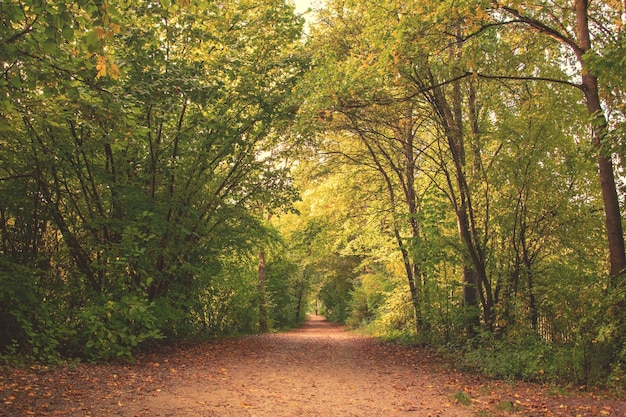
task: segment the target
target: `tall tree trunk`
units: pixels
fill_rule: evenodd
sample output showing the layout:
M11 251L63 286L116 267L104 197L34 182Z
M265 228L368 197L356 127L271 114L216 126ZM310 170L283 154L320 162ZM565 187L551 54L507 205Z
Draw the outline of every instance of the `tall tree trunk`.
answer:
M412 263L408 252L404 245L403 241L398 230L397 225L394 225L394 233L399 247L400 247L410 292L413 309L415 324L415 331L417 336L419 336L422 326L422 321L420 311L420 301L415 279L415 273L418 268Z
M417 218L419 207L419 202L415 187L416 177L415 153L414 148L415 144L413 108L409 105L405 114L404 123L400 123L399 138L403 144L404 149L405 169L404 175L406 182L404 192L407 201L411 236L414 242L420 239L420 224ZM411 268L412 263L412 272L409 276L409 287L415 312L416 335L423 334L429 325L424 320L424 313L421 308L425 307L426 279L419 264L423 261L419 259L410 259L409 254L404 251L403 256L406 268ZM422 290L420 295L420 285ZM422 301L420 304L420 297Z
M503 7L506 11L537 31L555 39L571 49L576 56L581 66L582 72L581 90L583 91L588 112L592 118L593 144L598 154L597 159L601 189L605 214L605 225L608 244L611 281L612 286L619 286L620 277L626 265L626 256L621 216L614 175L612 159L604 143L608 126L605 114L601 104L597 77L590 70L584 59L584 55L591 50L591 37L589 27L589 0L574 0L576 21L575 21L578 43L574 41L568 36L560 33L534 18L523 15L520 11L509 7Z
M463 99L460 80L452 81L450 96L446 96L442 86L434 89L429 99L440 119L454 166L454 185L450 183L451 191L454 187L457 192L452 192L460 240L468 251L463 268L463 281L464 285L463 298L464 306L471 308L478 305L479 298L483 308L483 316L485 324L491 329L494 321L494 313L493 296L491 285L487 278L483 245L483 239L479 236L475 227L475 216L466 168L466 161L463 107ZM456 29L457 42L449 48L449 57L452 62L461 59L463 35L460 23ZM470 319L467 325L468 334L473 334L475 328L479 323L479 315ZM479 133L474 120L470 120L471 132L476 137ZM475 97L471 96L469 100L474 101L469 105L476 106ZM478 117L474 109L470 109L471 116ZM431 79L431 85L438 84Z
M374 162L378 171L384 179L386 186L390 203L394 237L401 253L405 270L411 298L415 323L415 334L419 337L422 327L421 306L418 289L416 282L421 273L419 265L412 261L407 248L407 244L401 234L398 218L396 193L392 179L389 174L385 169L376 151L361 129L356 129L363 143L366 147ZM411 220L412 237L418 237L419 226L415 218L417 204L414 192L414 167L409 177L413 179L404 181L404 192L409 204L412 208L409 208ZM407 153L407 146L406 141L408 138L404 137L405 132L399 133L405 142L404 157L413 159L413 144L410 140L410 153ZM391 156L382 151L383 158L389 161ZM400 178L403 174L408 174L408 170L402 174L394 169L394 173ZM407 183L411 182L411 191L409 193ZM410 118L407 118L407 124L410 124ZM412 126L410 135L412 136ZM379 145L379 150L382 150Z
M486 324L491 328L493 309L493 299L490 286L486 276L483 251L472 226L473 209L471 203L471 197L465 170L465 147L463 135L463 127L461 106L460 89L456 86L452 91L453 97L451 106L442 88L435 88L430 100L440 119L454 167L453 179L449 179L449 186L457 220L459 238L467 250L467 256L464 260L463 271L463 305L470 308L478 305L479 297L483 307L483 316ZM472 334L479 323L479 316L477 315L469 320L467 330L468 334Z
M265 254L263 250L259 251L259 259L258 272L260 301L259 308L259 328L260 332L265 333L269 332L270 328L269 319L269 314L267 302L266 289L266 263Z
M625 247L619 203L615 182L612 159L607 149L603 149L607 128L607 122L599 96L598 80L585 65L584 56L579 57L582 67L582 89L585 97L588 113L595 119L592 124L593 134L593 143L598 153L597 157L601 187L605 213L605 223L609 250L610 272L614 287L618 284L618 277L623 272L626 262ZM577 33L580 47L582 54L591 50L591 41L588 18L588 0L575 0Z

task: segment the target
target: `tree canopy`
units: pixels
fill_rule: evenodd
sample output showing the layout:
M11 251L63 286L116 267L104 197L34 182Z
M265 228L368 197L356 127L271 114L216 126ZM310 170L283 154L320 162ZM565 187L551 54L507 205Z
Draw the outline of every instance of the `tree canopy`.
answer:
M626 293L624 239L624 121L625 3L614 0L406 1L328 0L311 15L307 28L288 0L98 2L27 1L2 2L0 33L0 329L0 351L3 358L25 357L49 362L69 356L94 360L131 356L140 347L164 338L169 340L255 332L297 325L315 306L328 317L388 337L444 347L490 373L506 377L575 379L577 383L620 383L626 371Z
M302 21L285 2L193 2L95 3L88 1L70 4L63 2L10 2L3 4L2 48L2 205L3 321L3 346L29 346L36 355L44 348L97 358L129 354L131 348L146 339L194 334L201 329L216 331L253 331L255 326L244 307L255 295L245 271L255 267L255 247L274 239L256 210L260 205L271 211L288 209L296 194L283 162L289 150L285 145L288 124L296 110L291 92L304 67L298 52Z

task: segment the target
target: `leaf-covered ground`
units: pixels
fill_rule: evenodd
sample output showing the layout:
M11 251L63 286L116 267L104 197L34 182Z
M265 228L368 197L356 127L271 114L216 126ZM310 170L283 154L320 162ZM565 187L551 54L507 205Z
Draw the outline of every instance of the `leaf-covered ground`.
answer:
M5 416L421 416L626 416L626 401L586 392L564 393L551 387L525 383L508 384L461 372L429 351L379 342L373 339L354 335L320 317L312 317L302 328L291 332L209 342L173 347L140 357L136 364L81 365L51 370L14 368L3 369L0 378L0 415Z

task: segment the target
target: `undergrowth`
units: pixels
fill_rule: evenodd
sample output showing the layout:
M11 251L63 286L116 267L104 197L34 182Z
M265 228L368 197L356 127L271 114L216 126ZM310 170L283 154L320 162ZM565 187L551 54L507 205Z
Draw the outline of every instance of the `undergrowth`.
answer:
M626 387L624 375L624 357L616 354L614 346L594 340L582 340L564 344L549 343L538 338L527 335L521 338L508 338L498 339L492 336L481 335L480 343L475 343L452 349L448 347L442 349L443 353L470 369L492 377L511 382L518 380L537 382L548 382L588 389L598 387L611 389L621 394Z
M370 335L384 341L411 346L429 346L437 349L442 355L469 370L509 382L522 381L549 383L586 389L591 389L595 387L609 389L622 396L626 387L626 345L621 350L616 347L615 343L607 343L595 338L580 338L568 343L551 343L531 334L516 334L505 336L482 332L473 339L444 345L439 345L418 340L409 328L386 330L374 321L358 328L359 333Z

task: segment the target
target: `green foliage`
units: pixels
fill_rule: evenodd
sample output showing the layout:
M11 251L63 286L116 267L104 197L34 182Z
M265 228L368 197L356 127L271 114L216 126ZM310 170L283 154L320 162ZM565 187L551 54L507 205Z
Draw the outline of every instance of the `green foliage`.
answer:
M485 333L478 335L479 341L476 349L468 351L464 357L465 363L485 374L510 381L515 379L536 380L544 380L551 377L557 380L567 375L572 369L572 363L562 353L558 353L554 345L541 341L534 334L527 335L516 340L512 338L507 338L503 340L497 340L492 334Z
M346 323L353 327L365 326L374 320L379 308L384 304L384 294L380 291L372 291L361 283L361 285L356 286L351 295L351 301L350 305L352 310Z
M195 290L193 286L188 284L174 289L169 297L157 299L160 326L167 337L173 339L202 338L254 333L258 332L259 302L258 284L256 273L256 258L252 255L226 253L219 261L219 270L206 269L198 272ZM194 298L187 291L195 293Z
M93 2L88 0L71 3L56 1L2 2L0 12L5 20L0 28L0 60L4 72L0 84L0 262L8 268L2 268L0 298L1 351L44 359L65 355L97 360L130 356L141 345L165 335L169 338L256 332L254 305L260 304L252 252L273 237L257 218L260 206L272 214L291 209L291 202L297 198L285 160L292 149L284 142L298 104L291 91L305 64L298 56L302 21L293 14L293 7L282 1L267 1L255 8L242 1L214 2Z
M141 343L162 338L162 334L157 327L157 315L154 302L150 303L141 297L125 295L118 300L103 298L97 298L89 302L78 314L76 328L76 337L71 341L80 343L74 348L82 349L81 355L90 360L105 360L117 358L131 358L133 352Z
M62 342L75 334L65 321L59 320L63 315L59 307L55 307L53 302L54 298L46 300L40 288L39 283L43 276L42 271L34 270L22 265L18 265L7 261L5 257L0 256L0 306L0 325L2 329L0 333L0 352L7 352L7 359L15 359L21 357L49 362L57 362L60 358L60 351Z
M8 339L2 339L3 351L16 355L15 359L21 357L31 360L37 360L48 363L58 361L64 356L78 357L93 360L99 360L115 358L129 358L142 343L161 338L161 333L158 329L154 305L139 296L123 295L119 301L109 298L97 297L82 307L73 306L81 297L73 293L77 288L65 288L63 292L53 291L49 288L43 289L42 281L46 276L40 271L36 273L23 266L12 266L4 264L2 279L3 286L2 299L5 308L2 312L2 326L7 331L2 333ZM11 282L12 278L20 281Z
M348 317L349 311L350 294L352 290L352 284L349 279L341 278L336 278L325 281L317 296L323 304L322 311L322 315L326 316L329 320L341 323L345 322Z
M32 308L38 304L38 297L32 274L33 271L26 267L8 262L3 255L0 259L0 321L2 330L0 334L2 338L0 342L3 349L15 341L23 340L27 337L25 333L27 330L22 328L20 321L27 321L32 312Z
M468 346L463 360L471 367L492 376L508 380L519 379L542 381L563 381L583 386L609 386L619 389L623 388L624 357L622 352L623 332L620 325L622 317L606 314L614 304L613 297L618 295L607 294L599 304L582 306L579 312L567 312L565 308L561 309L562 318L568 317L566 323L558 319L551 322L546 320L543 325L555 326L541 336L522 326L511 327L502 335L485 332L479 333L475 345Z
M352 298L352 294L354 286L353 281L352 267L354 266L354 259L346 258L344 259L338 258L334 261L340 261L340 264L332 264L333 268L332 272L326 276L318 293L317 297L322 303L322 314L331 321L343 323L348 319L350 313Z
M413 344L417 342L415 332L415 321L414 312L411 307L410 295L403 285L396 285L390 291L386 292L384 300L377 312L377 318L366 327L369 332L385 340L394 341L405 344Z
M602 98L607 108L607 117L610 128L606 130L607 138L604 151L608 154L616 151L622 158L626 153L626 144L625 140L626 126L624 119L626 112L626 105L623 99L625 93L626 77L626 37L622 31L611 42L598 51L590 51L585 55L585 60L593 74L597 76L603 88L603 94Z
M296 327L305 319L309 302L310 292L310 283L300 270L298 270L298 265L294 262L280 255L269 259L267 271L267 289L270 306L270 310L272 327L276 329L283 329Z

